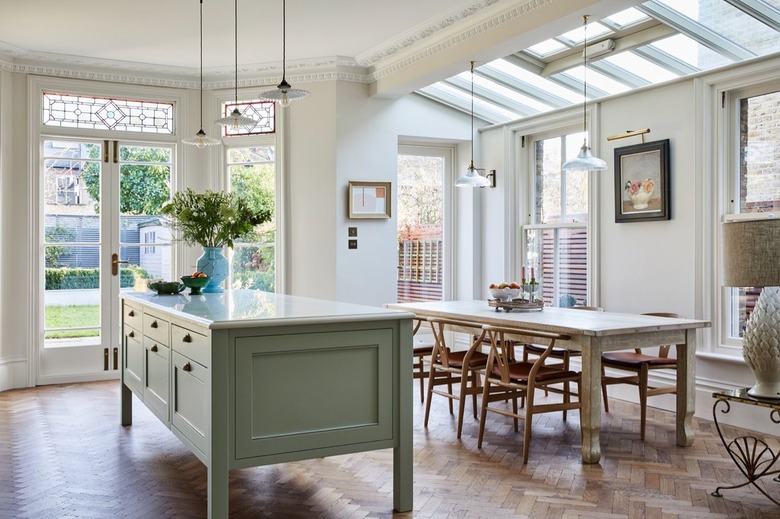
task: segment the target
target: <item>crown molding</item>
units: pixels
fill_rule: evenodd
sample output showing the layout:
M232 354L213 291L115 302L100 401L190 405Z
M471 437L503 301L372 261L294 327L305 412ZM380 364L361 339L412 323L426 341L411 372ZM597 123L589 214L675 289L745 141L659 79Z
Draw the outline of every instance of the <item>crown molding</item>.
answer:
M530 15L535 11L555 2L557 0L525 0L513 2L512 7L507 7L507 3L496 0L486 0L460 11L460 15L441 21L437 32L425 30L416 37L412 36L405 39L406 45L398 44L393 52L386 53L382 59L377 60L369 67L372 81L391 75L408 66L429 59L438 54L463 44L476 37L519 19Z

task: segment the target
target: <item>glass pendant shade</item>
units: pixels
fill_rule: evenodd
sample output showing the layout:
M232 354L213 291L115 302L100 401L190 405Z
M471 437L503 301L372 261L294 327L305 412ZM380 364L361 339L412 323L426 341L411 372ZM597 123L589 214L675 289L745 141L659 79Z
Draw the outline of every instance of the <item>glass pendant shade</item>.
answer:
M587 138L585 138L577 156L565 162L562 166L562 171L602 171L607 169L607 165L605 161L592 155L591 148L587 146ZM586 115L587 113L586 105L587 101L587 38L586 34L589 15L583 15L583 70L583 133L587 133Z
M216 124L223 126L227 126L234 130L236 130L243 126L254 126L258 121L243 115L239 112L238 108L234 108L230 115L216 120Z
M200 149L202 149L208 146L216 145L220 144L221 140L207 136L203 129L200 129L194 136L188 137L182 140L183 144L193 145Z
M467 170L467 174L459 178L458 178L454 185L457 187L492 187L492 183L487 177L480 175L478 171L474 166L473 161Z
M282 67L282 79L279 85L273 90L269 90L261 93L260 96L263 99L278 102L281 107L287 107L293 101L304 99L310 96L309 92L305 90L292 88L286 79L286 0L283 0L282 11L283 52Z
M257 124L256 120L241 114L236 106L229 115L216 120L216 124L229 127L234 130L237 130L243 126L253 126ZM234 103L238 104L237 90L238 86L237 73L238 68L237 63L238 42L237 29L238 20L237 9L237 0L234 1L234 26L235 52L234 56L235 60L234 93Z
M310 96L309 92L305 90L292 88L284 78L276 89L263 92L260 97L264 99L278 102L283 107L287 107L293 101L304 99Z
M203 124L203 33L203 0L200 0L200 125L200 129L194 136L183 139L182 142L188 145L193 145L200 149L208 146L220 144L219 140L214 138L208 137L202 128Z
M584 142L578 155L574 158L567 161L563 164L562 169L566 171L602 171L607 169L607 165L604 160L592 155L590 147L588 147L586 142Z

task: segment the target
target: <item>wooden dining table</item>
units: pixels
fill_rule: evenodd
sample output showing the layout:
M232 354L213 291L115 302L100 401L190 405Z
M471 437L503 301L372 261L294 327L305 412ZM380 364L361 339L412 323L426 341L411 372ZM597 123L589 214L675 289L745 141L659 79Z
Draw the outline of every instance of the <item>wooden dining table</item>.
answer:
M711 326L708 320L672 318L627 313L582 311L569 308L545 307L538 311L499 310L490 306L486 300L461 300L409 303L395 303L384 305L388 308L412 312L419 318L435 317L469 321L498 326L553 332L569 335L572 339L555 344L582 353L582 384L578 391L581 402L580 418L582 431L582 463L598 463L601 455L600 442L601 410L601 356L603 352L672 344L676 345L677 368L676 417L676 443L680 446L690 446L694 439L692 422L695 406L695 366L696 330Z

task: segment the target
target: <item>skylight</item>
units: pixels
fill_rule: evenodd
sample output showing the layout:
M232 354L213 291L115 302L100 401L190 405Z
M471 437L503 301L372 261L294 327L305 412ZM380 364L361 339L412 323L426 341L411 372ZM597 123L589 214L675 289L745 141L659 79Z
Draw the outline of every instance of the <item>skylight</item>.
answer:
M628 91L642 86L661 83L756 57L780 52L780 0L648 0L634 7L617 12L600 20L590 19L587 29L588 46L595 45L608 38L615 42L617 50L596 56L590 55L587 76L589 100ZM491 123L507 122L582 102L583 72L581 54L584 31L581 26L564 33L475 68L475 115ZM417 91L422 95L470 113L470 74L467 72Z

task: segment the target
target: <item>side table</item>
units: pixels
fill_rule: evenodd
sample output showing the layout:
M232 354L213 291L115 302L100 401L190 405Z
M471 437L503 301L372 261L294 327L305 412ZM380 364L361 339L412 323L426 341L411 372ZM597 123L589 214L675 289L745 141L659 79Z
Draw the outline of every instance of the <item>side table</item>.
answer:
M751 484L775 504L780 506L780 502L775 499L756 483L761 477L774 476L773 481L780 482L780 470L771 470L780 456L780 452L775 453L764 441L752 436L739 436L727 443L718 420L718 408L722 414L729 413L731 406L730 402L736 402L770 409L769 416L771 421L776 424L780 424L780 400L763 399L750 396L745 388L734 390L727 390L716 392L712 395L716 400L713 407L713 419L720 438L729 455L747 480L739 485L717 487L710 495L722 498L721 489L735 489Z

